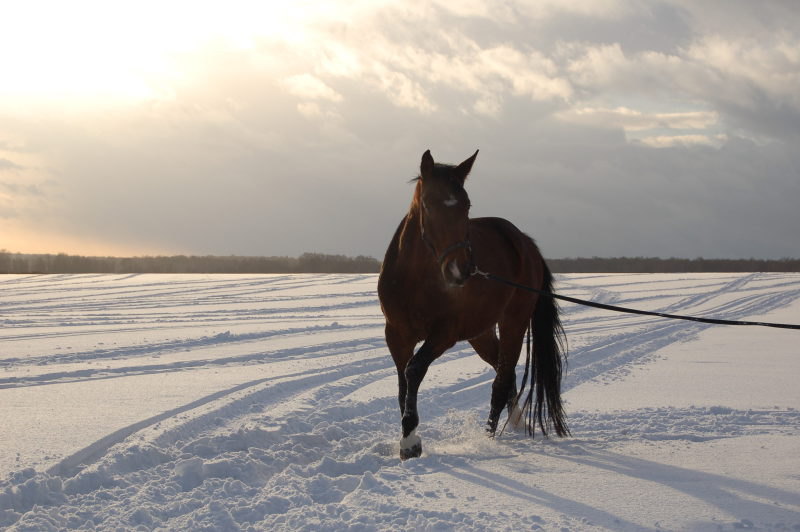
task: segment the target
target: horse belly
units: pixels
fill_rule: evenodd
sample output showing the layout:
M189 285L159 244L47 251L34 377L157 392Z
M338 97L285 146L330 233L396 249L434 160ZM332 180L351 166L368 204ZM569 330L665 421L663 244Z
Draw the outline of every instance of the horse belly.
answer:
M453 313L458 315L459 325L459 340L467 340L477 337L494 328L502 319L511 301L513 292L502 287L497 287L492 291L485 291L483 286L484 280L475 279L471 282L477 282L482 284L471 290L467 287L464 288L463 299L456 305L459 310Z

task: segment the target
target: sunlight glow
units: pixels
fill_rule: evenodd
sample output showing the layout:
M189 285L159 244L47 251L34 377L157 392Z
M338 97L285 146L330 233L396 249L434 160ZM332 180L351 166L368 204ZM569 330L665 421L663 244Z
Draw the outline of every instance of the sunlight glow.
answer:
M3 236L0 251L6 251L18 253L45 254L62 252L71 254L91 256L134 256L178 254L184 251L173 248L167 249L150 243L135 242L123 243L100 239L89 236L82 236L63 231L57 231L40 228L25 227L13 220L4 220L0 218L0 232Z
M0 86L0 96L26 100L38 98L98 98L139 99L153 97L174 77L179 75L176 63L186 54L201 53L209 48L244 49L255 47L262 40L298 42L304 38L303 24L308 23L308 2L251 1L233 0L228 2L152 1L126 2L84 1L67 2L34 0L3 7L4 24L0 36L0 62L3 66L3 82Z

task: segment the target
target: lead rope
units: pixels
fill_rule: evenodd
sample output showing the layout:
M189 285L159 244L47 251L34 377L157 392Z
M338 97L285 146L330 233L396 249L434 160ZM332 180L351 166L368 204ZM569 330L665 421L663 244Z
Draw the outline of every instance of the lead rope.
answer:
M747 321L738 321L679 315L635 309L605 304L557 294L520 284L481 270L475 265L472 274L494 281L534 293L561 300L581 305L618 312L698 322L711 324L749 326L760 326L787 329L800 330L800 325L780 323Z

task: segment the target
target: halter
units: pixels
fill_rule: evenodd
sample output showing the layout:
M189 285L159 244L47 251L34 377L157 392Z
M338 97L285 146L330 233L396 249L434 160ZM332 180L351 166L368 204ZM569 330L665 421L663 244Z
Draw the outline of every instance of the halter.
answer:
M437 259L440 269L448 255L462 248L467 250L468 258L468 276L471 277L475 275L477 268L474 261L473 251L468 230L464 239L456 242L447 247L439 254L438 254L434 245L427 237L425 229L425 213L426 209L424 201L420 201L419 221L421 232L421 237L434 256L438 256Z
M469 258L469 272L470 276L474 275L476 268L473 257L473 252L470 239L469 238L469 234L468 232L466 238L451 245L446 248L438 256L437 260L440 267L442 266L448 255L462 248L467 250ZM437 255L436 249L426 236L424 225L421 220L420 222L422 239L434 255Z
M468 237L466 239L457 242L446 248L440 255L438 261L441 266L446 258L449 254L457 250L462 248L466 249L469 255L470 261L470 265L474 265L472 260L472 256L473 256L471 243Z

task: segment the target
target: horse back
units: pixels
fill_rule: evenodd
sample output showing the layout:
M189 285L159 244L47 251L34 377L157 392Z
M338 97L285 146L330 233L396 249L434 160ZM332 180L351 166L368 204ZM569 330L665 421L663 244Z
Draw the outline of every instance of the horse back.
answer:
M519 229L511 222L503 218L492 217L470 219L470 235L475 263L481 270L486 271L502 276L506 275L519 280L534 281L543 264L543 258L534 240Z

